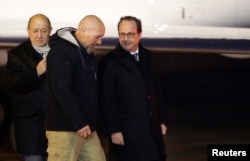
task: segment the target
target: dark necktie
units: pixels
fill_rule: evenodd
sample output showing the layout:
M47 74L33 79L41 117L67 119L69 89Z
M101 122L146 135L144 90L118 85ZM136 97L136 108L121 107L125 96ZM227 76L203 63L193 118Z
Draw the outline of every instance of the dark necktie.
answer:
M134 53L133 55L136 61L139 62L139 54L138 53Z

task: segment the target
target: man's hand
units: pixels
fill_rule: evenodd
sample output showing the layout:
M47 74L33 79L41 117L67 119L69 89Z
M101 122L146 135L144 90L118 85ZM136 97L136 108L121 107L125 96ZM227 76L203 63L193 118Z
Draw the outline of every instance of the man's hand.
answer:
M167 131L167 128L165 124L161 124L162 135L166 135Z
M90 125L86 125L86 126L78 130L77 133L80 137L86 137L90 135L91 135L91 130L89 126Z
M40 76L46 72L46 59L42 59L37 65L36 68L38 76Z
M116 132L118 133L112 133L111 136L111 140L113 144L120 145L125 145L122 133L120 132Z

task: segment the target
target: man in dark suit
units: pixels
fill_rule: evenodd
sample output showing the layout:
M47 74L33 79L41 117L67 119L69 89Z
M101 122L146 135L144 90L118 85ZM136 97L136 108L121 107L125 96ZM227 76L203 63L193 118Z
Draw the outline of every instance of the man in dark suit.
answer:
M163 139L163 135L165 135L167 130L167 122L165 108L161 94L160 88L154 67L153 55L150 51L144 48L140 42L142 32L141 21L135 17L129 16L125 16L120 19L118 26L119 43L116 48L102 58L99 63L100 105L105 126L105 130L111 141L111 146L114 157L117 161L166 161L166 154Z
M13 94L13 102L14 110L13 117L16 148L17 152L23 155L25 161L45 161L47 156L46 150L47 146L47 139L46 139L44 126L45 112L44 108L45 104L45 82L46 62L45 58L49 50L48 42L52 29L50 21L47 16L40 14L36 14L29 19L27 31L29 39L23 42L19 45L11 50L8 55L8 60L6 66L6 84Z

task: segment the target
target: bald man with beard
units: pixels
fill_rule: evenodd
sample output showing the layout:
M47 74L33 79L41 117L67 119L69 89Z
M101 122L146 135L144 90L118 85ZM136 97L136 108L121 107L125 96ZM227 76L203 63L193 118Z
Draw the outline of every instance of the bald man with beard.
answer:
M40 14L35 14L29 19L27 29L28 37L30 38L8 52L8 60L6 66L6 87L13 93L13 111L14 133L16 145L16 151L21 154L25 161L43 161L47 160L47 155L46 151L47 145L47 140L45 134L44 124L45 114L45 90L46 56L50 49L48 42L52 29L50 21L47 16Z
M48 139L48 161L105 161L105 155L96 131L99 115L97 98L98 98L96 67L94 55L94 50L96 46L101 44L105 31L105 27L102 21L95 15L87 15L80 21L77 29L70 27L59 29L50 39L49 44L51 48L47 58L47 77L46 88L47 92L46 99L46 118L45 123L46 131L46 135Z

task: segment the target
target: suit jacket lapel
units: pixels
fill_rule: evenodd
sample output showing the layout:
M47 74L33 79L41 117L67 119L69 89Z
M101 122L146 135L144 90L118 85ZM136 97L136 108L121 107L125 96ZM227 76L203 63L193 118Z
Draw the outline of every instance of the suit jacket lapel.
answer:
M118 52L117 53L117 59L118 63L119 63L127 70L135 74L135 75L142 76L143 76L139 67L138 61L137 63L136 61L132 55L128 52L122 50Z

